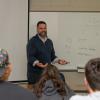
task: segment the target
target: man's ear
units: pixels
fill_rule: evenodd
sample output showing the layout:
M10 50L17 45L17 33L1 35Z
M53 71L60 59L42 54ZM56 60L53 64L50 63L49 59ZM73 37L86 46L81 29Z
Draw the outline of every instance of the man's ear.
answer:
M9 63L6 68L5 71L5 73L11 73L12 69L12 65L13 64Z
M88 84L86 77L84 79L84 83L87 88Z
M6 68L4 74L2 78L4 79L2 80L7 80L9 77L12 70L12 65L13 64L9 63Z
M85 76L84 81L85 86L89 93L93 93L93 91L90 86Z

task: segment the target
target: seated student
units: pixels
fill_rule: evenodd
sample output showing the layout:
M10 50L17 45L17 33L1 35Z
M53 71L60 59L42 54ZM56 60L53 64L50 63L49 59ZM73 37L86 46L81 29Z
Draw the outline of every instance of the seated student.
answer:
M92 59L86 64L85 71L85 75L86 79L85 77L85 83L86 87L89 92L89 95L85 96L81 96L77 95L72 97L70 100L100 100L100 58L94 58L96 59Z
M2 49L0 49L0 100L34 100L33 95L33 93L23 88L11 83L6 81L8 78L12 70L12 66L9 62L9 59L7 51L6 51Z
M33 90L34 96L37 97L37 100L69 100L69 99L73 94L74 96L74 92L68 87L66 83L62 80L58 70L54 65L48 65L44 70L40 80L39 81L39 82L34 85Z

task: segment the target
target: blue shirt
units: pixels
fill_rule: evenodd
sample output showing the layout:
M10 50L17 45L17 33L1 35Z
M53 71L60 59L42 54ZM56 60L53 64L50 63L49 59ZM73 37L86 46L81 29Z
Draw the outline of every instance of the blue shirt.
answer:
M38 67L38 68L33 66L34 61L38 60L40 63L47 64L45 63L51 64L52 61L56 58L54 49L52 40L51 40L47 38L48 39L44 42L40 39L38 35L37 35L33 37L32 37L28 43L27 48L27 52L28 66L28 71L31 73L35 72L33 71L38 72L38 69L41 69L42 71L42 69Z

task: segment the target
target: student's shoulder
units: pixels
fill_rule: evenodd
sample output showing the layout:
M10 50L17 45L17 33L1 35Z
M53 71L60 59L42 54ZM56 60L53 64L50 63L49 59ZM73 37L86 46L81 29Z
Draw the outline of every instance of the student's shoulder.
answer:
M87 96L86 96L75 95L71 97L70 100L89 100Z
M5 82L5 84L4 82L5 86L10 87L11 90L23 92L23 91L27 93L32 94L28 89L22 87L17 84L16 84L9 82Z
M2 88L0 91L2 90L6 92L7 93L9 94L7 95L13 94L12 98L15 96L15 100L17 100L16 98L19 97L17 98L21 97L21 99L27 100L37 100L36 96L29 90L22 87L17 84L14 84L10 82L2 82L4 83L0 84L0 88L1 86ZM19 98L18 100L21 100ZM10 88L10 93L9 91Z

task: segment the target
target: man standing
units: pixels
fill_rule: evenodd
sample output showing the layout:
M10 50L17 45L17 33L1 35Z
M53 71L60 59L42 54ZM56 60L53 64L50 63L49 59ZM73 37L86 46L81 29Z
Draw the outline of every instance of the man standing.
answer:
M55 56L55 51L54 49L52 40L50 40L47 36L47 24L43 21L39 21L37 24L37 32L36 36L32 37L28 43L27 47L27 51L28 67L28 74L27 72L28 80L29 84L35 84L39 79L43 70L47 65L53 63L51 62L56 62L63 65L63 64L67 64L68 62L64 60L58 59L56 55Z

